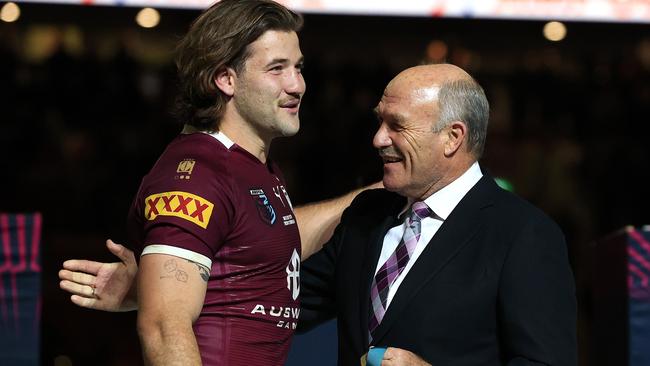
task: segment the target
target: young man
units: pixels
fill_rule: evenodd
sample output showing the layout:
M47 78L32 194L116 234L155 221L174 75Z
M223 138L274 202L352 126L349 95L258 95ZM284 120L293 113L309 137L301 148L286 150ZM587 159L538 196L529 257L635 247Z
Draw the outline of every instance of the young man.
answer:
M140 258L137 280L138 326L145 362L151 365L283 365L286 358L299 313L299 273L301 259L313 253L323 240L352 196L317 206L306 207L300 212L309 214L300 221L300 235L294 212L280 172L268 158L271 141L277 137L294 135L299 129L299 107L306 87L301 71L303 63L297 32L301 27L303 18L274 2L263 0L224 0L209 8L198 17L178 47L177 65L180 82L179 116L186 124L181 134L171 142L142 182L129 214L130 243ZM75 261L67 263L66 268L74 271L83 270L99 277L61 270L62 287L75 294L73 301L83 306L115 310L133 309L133 295L100 283L102 274L120 267L116 264L92 270ZM111 304L101 303L99 296L114 297ZM135 266L133 259L122 252L121 256ZM136 271L130 270L124 275L129 281ZM110 243L109 248L117 252L123 249ZM317 212L319 220L310 219Z

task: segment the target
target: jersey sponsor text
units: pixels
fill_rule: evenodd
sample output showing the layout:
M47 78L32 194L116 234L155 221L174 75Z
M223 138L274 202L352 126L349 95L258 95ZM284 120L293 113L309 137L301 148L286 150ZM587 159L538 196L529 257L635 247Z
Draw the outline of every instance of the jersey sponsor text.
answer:
M208 224L213 211L214 205L209 201L199 196L187 192L175 191L158 193L148 196L145 200L145 218L150 221L155 220L157 216L173 216L181 218L191 222L205 229Z

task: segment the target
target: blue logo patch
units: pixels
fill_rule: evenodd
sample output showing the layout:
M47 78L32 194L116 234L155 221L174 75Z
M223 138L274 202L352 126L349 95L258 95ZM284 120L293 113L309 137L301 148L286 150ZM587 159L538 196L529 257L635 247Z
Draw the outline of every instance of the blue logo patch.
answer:
M275 211L270 202L268 198L262 189L250 189L249 191L255 202L258 213L260 217L265 223L269 225L273 225L276 220L276 215Z

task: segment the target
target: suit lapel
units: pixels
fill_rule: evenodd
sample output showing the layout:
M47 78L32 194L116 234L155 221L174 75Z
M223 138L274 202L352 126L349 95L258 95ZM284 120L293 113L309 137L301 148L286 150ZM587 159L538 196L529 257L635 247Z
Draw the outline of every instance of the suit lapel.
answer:
M375 342L380 340L392 326L409 303L427 283L435 278L438 273L467 245L481 228L483 220L480 219L482 214L481 209L491 204L490 193L495 185L491 177L484 176L467 194L459 203L428 244L402 282L391 303L381 323L375 331Z
M379 223L372 223L369 225L373 228L369 234L366 249L366 253L360 274L364 277L360 279L359 297L360 295L359 308L359 313L361 336L364 345L368 345L368 325L370 310L370 289L379 257L382 249L384 236L388 230L398 224L398 215L400 211L407 202L402 196L394 195L394 201L384 203L388 209Z

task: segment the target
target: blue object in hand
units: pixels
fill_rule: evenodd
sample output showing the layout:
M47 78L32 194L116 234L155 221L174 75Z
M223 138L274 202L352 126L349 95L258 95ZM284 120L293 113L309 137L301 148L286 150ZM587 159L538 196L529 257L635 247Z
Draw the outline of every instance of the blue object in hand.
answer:
M378 347L369 348L367 362L367 366L380 366L383 358L383 356L386 350L386 348Z

